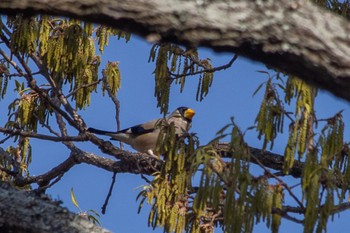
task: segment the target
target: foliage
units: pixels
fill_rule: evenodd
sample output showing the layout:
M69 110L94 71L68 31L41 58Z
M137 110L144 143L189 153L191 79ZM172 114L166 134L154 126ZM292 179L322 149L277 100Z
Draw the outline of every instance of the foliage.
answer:
M273 208L281 208L283 200L283 190L281 185L270 185L265 177L254 178L250 173L250 155L249 148L244 141L244 136L233 121L219 132L219 137L231 135L230 151L233 156L227 160L222 158L215 148L216 141L204 146L194 148L193 137L188 137L188 143L180 141L173 145L165 156L165 162L160 172L154 175L154 180L141 191L137 198L141 198L139 211L146 200L152 207L149 217L149 223L153 228L159 225L167 232L213 232L216 227L220 227L226 232L251 232L255 221L267 220L267 225L277 232L280 224L281 215L271 213ZM173 154L174 147L178 153ZM198 182L196 177L200 177Z
M149 61L156 62L156 67L154 72L155 76L155 96L157 99L158 107L160 107L160 112L166 114L168 111L168 107L171 84L174 82L180 85L180 92L184 91L186 77L195 74L200 74L197 91L196 98L197 101L202 101L207 94L212 83L213 79L212 65L211 64L210 59L204 59L200 60L196 49L191 48L183 49L179 46L172 44L155 44L152 48L150 54Z
M69 89L69 93L65 95L65 99L70 97L76 109L84 109L89 105L91 92L95 91L98 83L98 71L100 63L100 56L95 54L95 44L93 34L99 39L98 43L101 52L108 44L108 38L110 34L129 39L129 35L119 31L100 26L95 29L92 24L74 20L44 16L32 17L16 16L7 17L6 23L0 22L1 27L0 38L9 51L1 49L0 70L0 94L2 100L6 97L8 86L13 81L19 97L12 100L8 107L8 120L4 128L11 130L23 130L37 132L39 125L50 129L49 122L55 110L60 107L47 100L51 96L62 96L62 90ZM28 167L32 156L31 151L30 138L17 135L13 138L18 141L17 145L8 147L6 151L13 159L12 163L1 158L3 169L18 170L25 176L29 175ZM111 86L112 93L116 94L120 86L120 75L117 63L108 63L105 74ZM9 175L5 172L1 172L2 180L12 180L13 176ZM29 66L34 63L37 67L39 72L32 72ZM39 74L43 75L44 79L34 78Z
M294 164L295 159L304 163L304 167L301 178L301 187L302 195L300 199L295 196L291 188L259 162L259 156L251 154L248 146L244 141L244 135L233 121L218 132L218 138L207 145L198 147L192 147L184 160L184 153L189 145L185 143L181 146L181 140L174 141L172 136L169 145L165 139L162 145L166 145L169 155L165 152L165 162L160 172L153 175L155 179L143 188L139 195L140 209L146 200L152 207L149 217L149 222L151 227L162 226L166 232L213 232L216 227L222 228L226 232L251 232L256 222L264 221L272 232L278 232L282 217L287 217L296 222L303 222L305 226L305 232L325 231L329 217L333 216L337 208L334 194L338 193L337 198L340 202L345 199L349 189L349 182L346 177L348 173L347 144L343 142L344 125L341 112L328 119L317 119L314 108L315 89L295 77L288 77L285 83L285 77L279 73L271 76L266 72L261 72L268 75L268 79L257 88L255 95L265 84L265 89L261 106L258 113L255 127L260 137L264 136L263 152L266 148L267 143L271 143L270 148L273 149L273 141L283 130L283 124L286 118L291 122L289 126L289 138L287 142L282 172L287 175ZM284 202L286 194L292 196L299 212L305 214L305 219L301 220L283 213L290 207ZM217 141L228 136L232 139L227 152L232 156L228 160L223 158L216 148ZM258 160L258 165L262 167L265 173L260 175L251 174L251 160ZM292 105L293 100L296 106L294 113L286 110L287 106ZM324 126L317 134L315 130L322 122ZM283 99L279 96L284 93Z

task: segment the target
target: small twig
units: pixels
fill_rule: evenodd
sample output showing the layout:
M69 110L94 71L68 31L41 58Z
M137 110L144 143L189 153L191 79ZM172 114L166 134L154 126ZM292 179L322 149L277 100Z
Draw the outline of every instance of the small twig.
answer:
M276 208L272 208L272 213L278 214L282 217L291 221L299 224L303 224L304 222L304 220L301 220L291 216L286 213L289 212L287 211L292 212L294 211L289 211L290 210L284 209L283 210ZM298 213L300 213L299 211Z
M52 129L52 127L47 124L46 124L43 122L39 123L41 124L41 126L45 128L51 133L57 136L58 137L62 136L57 132ZM39 121L40 122L40 118L35 114L33 114Z
M292 189L301 185L301 183L297 183L297 184L290 186L290 189Z
M169 71L170 75L174 77L171 79L176 79L188 76L191 76L203 73L213 73L217 71L224 70L231 67L234 62L238 57L238 56L236 53L233 58L227 64L220 66L208 69L205 69L191 73L183 74L175 74ZM202 66L199 61L195 61L196 64Z
M73 95L77 93L80 89L85 88L99 84L102 80L100 79L91 83L85 84L78 87L68 94L67 93L66 98L68 98Z
M32 76L39 75L40 74L41 76L41 71L36 71L38 72L34 72L33 71Z
M283 171L279 171L272 174L275 176L285 176L286 175Z
M328 122L333 120L338 117L340 117L342 113L344 110L343 108L342 110L341 110L338 112L333 116L328 118L321 119L315 120L318 122L324 121Z
M11 78L12 77L22 77L23 75L15 73L7 75L7 77Z
M116 174L118 173L114 172L112 178L112 180L108 193L104 203L101 209L102 209L102 214L105 214L106 213L106 209L110 198L112 194L113 189L116 179Z
M3 31L10 37L12 36L12 34L9 29L5 26L7 24L2 23L2 21L0 18L0 26L1 24L0 29Z
M321 191L318 205L321 206L322 200L323 200L323 196L325 192L326 189L325 186L322 186L322 190Z
M2 49L0 49L0 53L7 62L17 71L19 76L24 76L24 74L21 68L8 56L7 55ZM0 39L4 40L4 37L0 35Z
M6 142L6 141L12 137L12 135L10 135L4 138L4 139L0 141L0 144L2 144Z
M293 123L295 123L295 120L289 115L293 113L286 111L283 109L285 116Z
M347 210L350 209L350 203L348 202L344 203L342 203L334 207L333 210L330 211L330 214L334 214L342 212Z
M67 137L68 135L66 125L63 119L62 115L57 112L55 113L56 119L56 121L59 128L63 137ZM76 148L72 141L63 141L62 143L69 149L73 152ZM85 133L84 135L86 136ZM57 135L59 135L58 133Z
M60 181L64 174L60 174L60 175L56 177L56 179L47 185L43 185L42 187L39 183L39 187L35 190L33 190L37 193L45 193L45 191L49 188L50 188L59 181Z
M141 174L141 178L144 180L145 180L146 183L150 184L151 183L151 179L150 181L144 174Z
M105 76L103 76L102 79L103 84L105 88L106 89L108 94L115 106L115 117L117 125L117 131L119 131L121 129L120 124L120 116L119 118L120 112L120 102L117 98L117 97L112 94L112 91L109 84L108 85L107 77ZM122 150L124 149L123 144L124 143L120 142L120 147Z

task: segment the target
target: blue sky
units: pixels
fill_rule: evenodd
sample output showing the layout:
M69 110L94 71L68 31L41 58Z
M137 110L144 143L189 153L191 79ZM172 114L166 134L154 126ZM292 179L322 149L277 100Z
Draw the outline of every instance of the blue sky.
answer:
M196 112L191 131L198 134L201 144L205 144L213 138L218 130L230 121L232 115L242 130L253 125L260 103L262 91L253 97L252 94L260 83L266 80L266 75L257 72L257 70L267 70L264 65L240 57L228 70L217 72L211 89L207 97L201 103L195 100L198 77L189 77L186 83L185 91L180 95L179 86L172 86L169 111L179 106L187 106L193 108ZM122 128L134 125L161 116L156 106L156 101L154 95L154 79L152 74L155 64L147 62L151 45L143 40L133 36L127 44L122 40L111 39L110 43L103 55L103 62L102 67L109 61L119 61L122 79L121 88L118 95L121 105L120 119ZM144 208L138 216L137 212L138 204L135 199L140 190L136 188L145 184L140 175L124 174L118 174L116 184L106 214L101 217L102 226L114 232L162 232L162 228L155 231L147 227L148 208ZM62 200L64 205L74 212L78 211L70 201L70 190L72 186L80 206L83 210L93 209L99 212L103 204L110 185L112 174L91 166L82 164L75 167L63 176L60 182L47 191L52 198ZM31 175L39 175L66 159L69 154L66 148L59 143L43 142L33 139L33 161L30 167ZM112 130L116 128L113 102L99 93L92 94L91 106L81 113L89 127ZM329 117L343 108L345 124L349 118L349 104L334 97L320 90L316 101L317 115L321 118ZM214 66L224 65L232 58L232 54L224 53L217 54L205 49L200 49L199 54L202 58L210 57ZM350 226L347 220L350 214L342 214L341 218L335 217L335 222L329 224L328 232L338 232ZM280 232L299 232L303 229L298 225L283 220ZM283 154L284 148L288 138L284 135L276 141L272 152ZM247 134L246 139L250 146L261 147L263 143L257 139L255 131ZM106 157L91 143L86 142L78 144L86 150ZM259 225L254 232L269 232L264 223ZM3 112L7 105L0 101L0 107ZM347 129L345 138L348 140L349 131ZM290 123L286 121L286 126ZM4 119L0 119L2 123Z

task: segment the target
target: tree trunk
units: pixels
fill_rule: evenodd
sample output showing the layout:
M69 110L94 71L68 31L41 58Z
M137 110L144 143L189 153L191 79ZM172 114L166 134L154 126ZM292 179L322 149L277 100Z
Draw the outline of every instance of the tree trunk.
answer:
M0 232L7 233L68 233L80 233L84 232L89 233L93 232L96 233L108 233L109 231L101 228L91 223L86 219L78 215L71 213L65 208L60 207L58 202L54 202L44 195L39 196L27 191L18 190L3 182L0 182Z
M62 15L105 24L137 34L153 42L158 41L172 42L190 46L204 46L217 51L234 52L287 72L325 89L340 97L350 101L350 42L349 37L350 25L346 20L322 9L307 1L301 0L283 0L249 1L245 0L227 1L217 0L197 1L169 0L73 0L0 0L0 13L15 14L19 13L30 14L44 13L54 15Z

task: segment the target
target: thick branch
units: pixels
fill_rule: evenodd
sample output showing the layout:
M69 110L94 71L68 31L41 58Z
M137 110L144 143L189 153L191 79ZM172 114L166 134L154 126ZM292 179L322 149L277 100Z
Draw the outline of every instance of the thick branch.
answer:
M153 174L155 171L159 171L161 163L161 161L155 159L151 156L139 153L132 153L125 151L124 152L125 159L121 161L117 161L113 159L106 158L98 156L94 154L85 152L77 148L75 148L67 159L55 167L43 174L35 176L31 176L27 177L16 176L14 181L15 185L21 187L25 186L29 184L37 183L41 187L45 188L50 186L50 182L53 180L61 177L72 168L76 165L80 163L84 163L112 172L119 173L145 174L149 175ZM15 172L14 175L18 175Z
M268 151L264 151L253 147L249 147L250 153L253 155L251 159L251 162L257 164L261 164L268 168L273 169L277 171L283 171L284 156ZM229 143L219 143L215 145L215 149L219 152L222 157L232 157L229 147ZM303 163L298 161L294 161L294 166L290 169L289 174L290 175L296 178L300 178L301 176L302 169L304 164ZM258 159L259 161L255 160Z
M63 0L59 1L51 0L1 0L0 5L0 12L10 14L24 13L29 14L41 13L67 16L109 25L134 33L154 41L174 42L190 46L203 46L211 48L217 51L234 52L265 63L316 84L347 100L350 100L350 56L350 43L348 36L350 25L346 20L325 11L305 0L286 0L248 1L244 0L230 1L213 0L205 4L199 5L197 1L167 0L125 0L121 1L113 0Z
M0 182L0 232L32 233L46 233L53 232L57 233L76 232L74 233L82 232L107 233L108 231L96 226L85 219L75 214L71 213L66 209L59 206L57 202L50 201L48 197L39 197L29 192L16 190L7 183ZM15 206L21 208L14 208Z
M77 161L82 163L86 163L94 166L99 167L105 170L117 173L122 173L145 174L150 175L152 174L160 169L161 161L157 160L150 156L145 154L139 153L133 153L126 151L124 152L125 158L121 161L117 161L106 158L101 157L93 154L80 151L74 155Z

